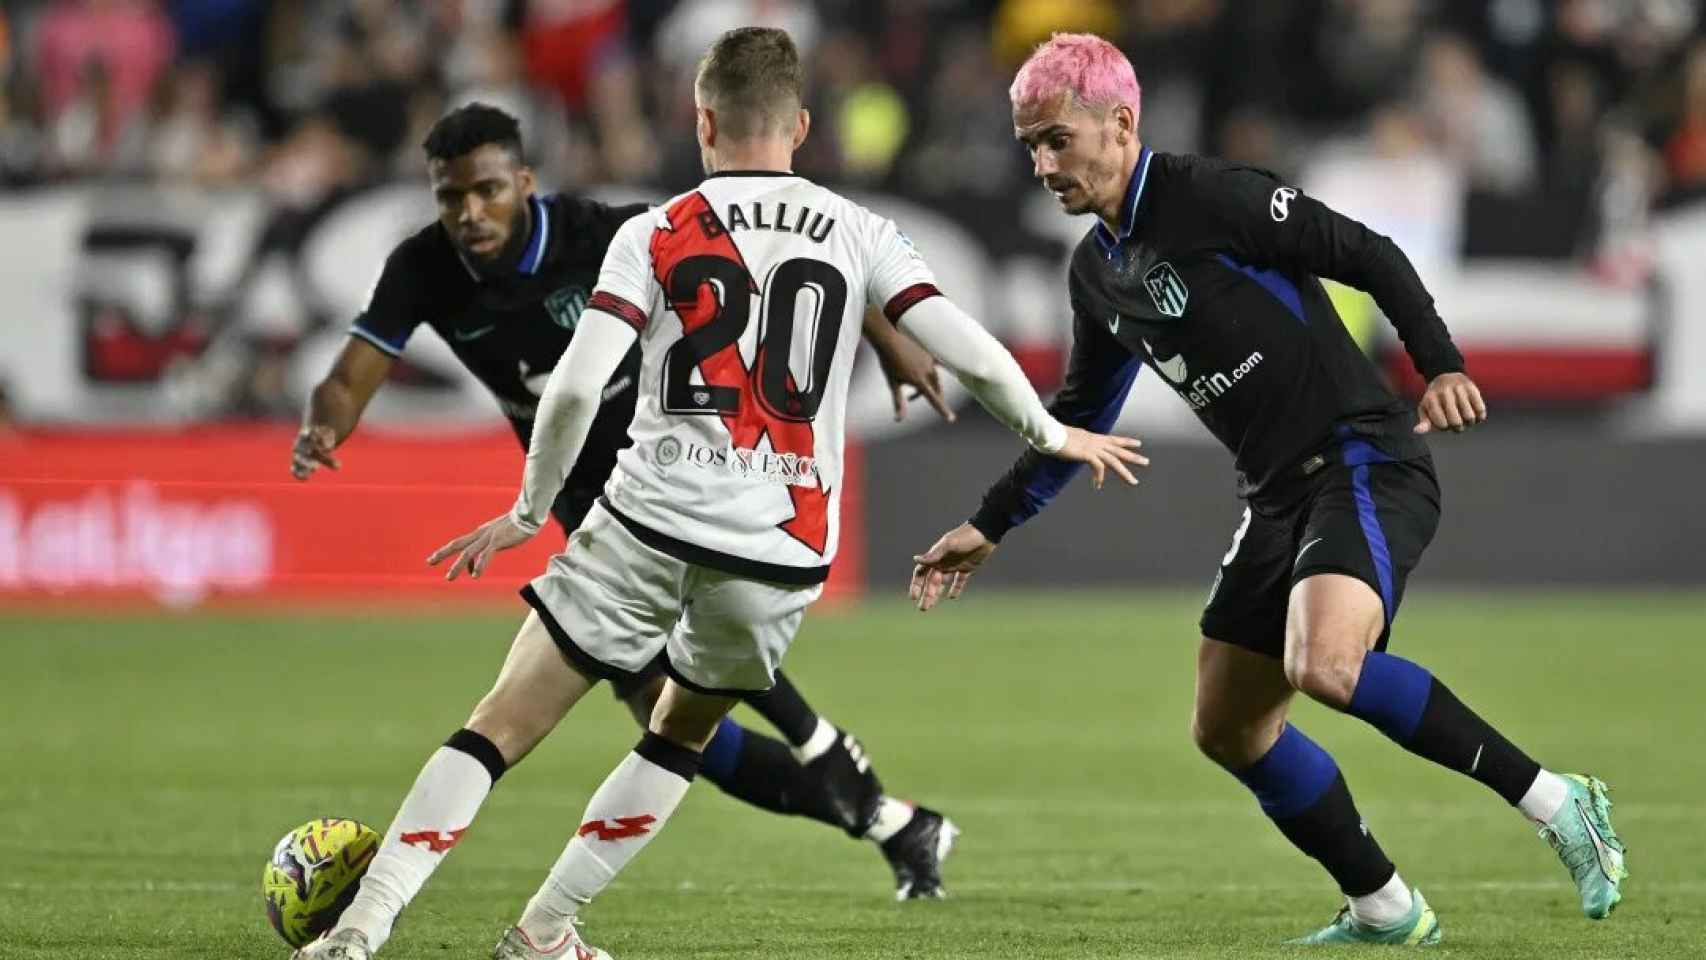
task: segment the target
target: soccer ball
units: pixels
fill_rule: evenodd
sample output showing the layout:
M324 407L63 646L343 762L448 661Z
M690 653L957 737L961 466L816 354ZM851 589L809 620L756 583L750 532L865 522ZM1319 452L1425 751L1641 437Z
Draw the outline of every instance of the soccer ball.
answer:
M356 895L361 880L380 845L381 837L369 827L355 820L323 818L310 821L289 832L278 842L262 873L262 891L270 924L291 947L302 947L330 929Z

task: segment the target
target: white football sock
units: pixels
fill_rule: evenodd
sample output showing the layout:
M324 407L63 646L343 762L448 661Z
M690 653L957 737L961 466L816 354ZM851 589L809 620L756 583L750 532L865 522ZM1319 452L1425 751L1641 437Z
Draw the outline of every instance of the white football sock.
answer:
M416 895L451 847L460 841L490 791L493 780L485 767L467 752L443 746L430 757L401 806L367 872L352 903L339 918L336 929L355 928L364 933L372 950L377 951L389 936L396 917Z
M518 925L524 934L543 949L561 943L580 907L597 895L642 850L667 821L685 795L692 782L632 751L611 773L589 801L581 825L526 908Z
M884 843L906 826L913 816L914 809L912 805L885 795L880 799L877 816L871 827L865 832L865 837L879 844Z
M1349 898L1351 916L1362 925L1374 927L1385 927L1404 919L1413 907L1413 897L1410 889L1396 872L1391 879L1380 889L1368 895Z
M1567 781L1562 777L1543 768L1517 805L1519 811L1530 820L1542 824L1549 822L1555 817L1568 798L1569 790Z
M821 756L833 747L837 741L839 734L835 727L820 716L815 730L805 743L792 749L795 758L802 765L807 764Z

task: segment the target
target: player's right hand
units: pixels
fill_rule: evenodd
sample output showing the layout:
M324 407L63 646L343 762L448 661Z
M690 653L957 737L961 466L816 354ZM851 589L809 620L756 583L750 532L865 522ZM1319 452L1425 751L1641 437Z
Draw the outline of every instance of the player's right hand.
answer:
M482 524L473 531L453 539L432 553L427 559L428 565L435 565L453 554L460 553L446 574L446 581L454 580L461 571L466 570L475 579L481 575L495 553L525 543L536 531L524 530L508 512Z
M328 425L305 425L299 432L293 445L291 473L299 481L306 480L320 465L339 470L339 461L332 455L336 445L336 434L334 428Z
M881 369L890 388L896 423L904 419L908 402L922 397L932 406L945 422L954 423L958 418L945 399L942 389L939 367L935 359L907 334L897 331L881 344L873 341ZM911 396L906 395L908 388L912 389Z
M1147 467L1150 460L1137 452L1142 442L1134 438L1104 435L1073 427L1067 427L1067 442L1061 449L1052 453L1053 457L1084 463L1091 468L1094 487L1099 490L1103 486L1106 471L1111 469L1131 486L1139 483L1128 466Z
M929 611L945 594L948 599L957 599L963 592L976 569L993 554L997 545L991 542L973 525L966 523L946 533L924 553L914 557L915 565L908 593L920 611Z

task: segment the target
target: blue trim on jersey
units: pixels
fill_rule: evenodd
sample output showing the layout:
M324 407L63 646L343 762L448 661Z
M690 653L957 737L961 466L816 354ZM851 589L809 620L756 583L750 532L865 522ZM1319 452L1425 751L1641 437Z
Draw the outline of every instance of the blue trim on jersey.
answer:
M1305 812L1322 798L1338 777L1339 771L1331 755L1288 722L1271 749L1254 765L1232 773L1254 793L1264 813L1273 820L1285 820Z
M1038 464L1033 477L1023 486L1020 507L1008 517L1011 526L1017 526L1041 512L1075 476L1083 464L1051 457L1044 457ZM1118 418L1136 378L1143 368L1142 359L1134 354L1115 376L1119 385L1083 429L1098 433L1107 433Z
M1368 480L1369 465L1365 462L1352 468L1352 485L1359 521L1374 563L1384 610L1385 625L1390 626L1395 613L1391 561L1388 545L1378 519ZM1363 441L1353 441L1348 447Z
M1136 210L1144 190L1153 153L1148 147L1144 147L1128 185L1124 200L1120 234L1116 238L1099 218L1094 227L1094 233L1105 254L1111 257L1118 244L1129 238L1135 227Z
M359 323L352 326L349 331L350 335L367 341L388 355L394 357L400 357L408 339L407 334L404 335L402 343L393 343L361 327Z
M1296 318L1299 322L1307 324L1299 290L1288 276L1275 268L1261 269L1238 261L1224 253L1217 253L1217 257L1223 264L1248 276L1281 302Z
M533 231L518 264L518 271L524 275L534 275L541 264L548 243L549 223L548 207L534 194L528 198L533 214Z

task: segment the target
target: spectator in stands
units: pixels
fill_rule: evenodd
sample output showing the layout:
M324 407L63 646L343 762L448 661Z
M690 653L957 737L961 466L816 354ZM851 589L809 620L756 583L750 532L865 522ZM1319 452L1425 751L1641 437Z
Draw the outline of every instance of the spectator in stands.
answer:
M141 155L135 164L158 179L169 182L188 182L211 186L232 185L249 172L254 154L254 129L252 123L227 113L222 102L220 68L210 61L195 61L178 66L165 78L154 110L140 118L135 135L141 142L134 147Z
M171 25L152 0L58 0L43 11L35 25L30 69L38 79L44 121L53 131L59 161L72 170L94 172L113 156L113 149L126 126L142 111L171 60L176 45Z
M1525 192L1535 187L1538 179L1534 137L1525 104L1513 90L1485 71L1474 48L1458 36L1439 33L1426 41L1418 81L1420 101L1435 134L1445 151L1464 169L1473 188L1508 194Z

